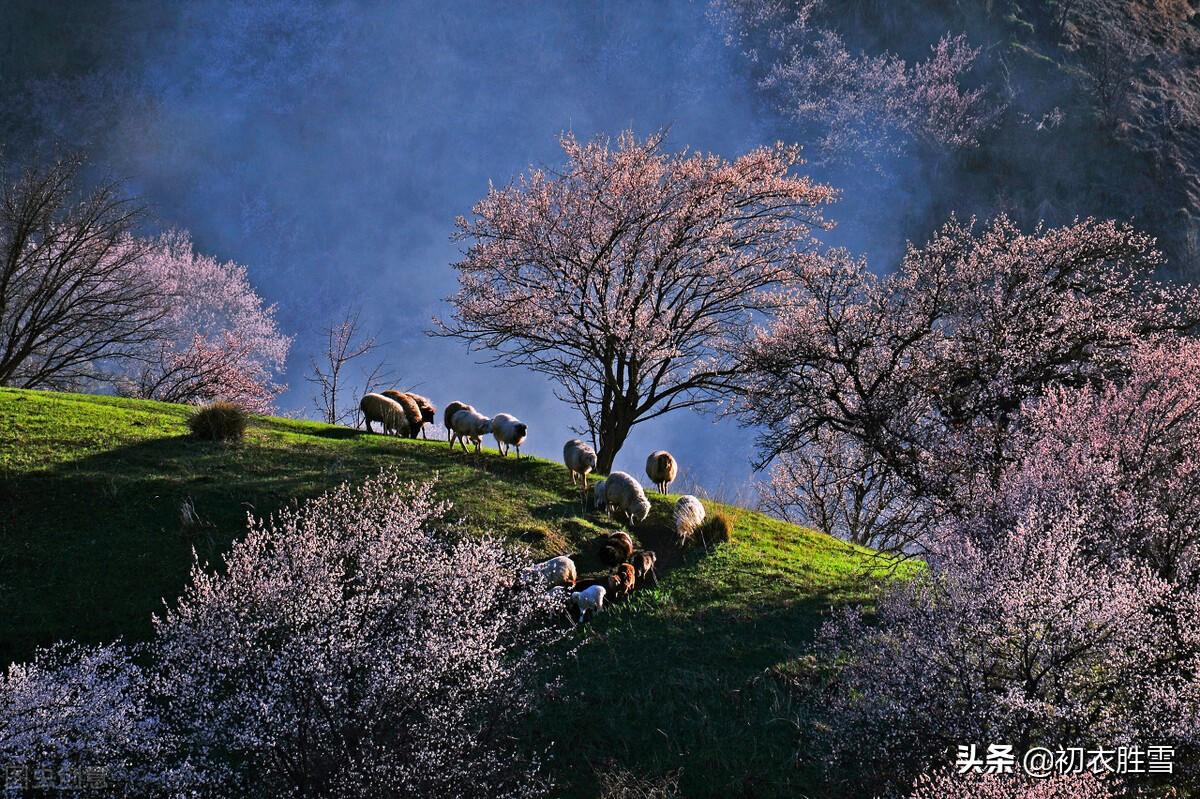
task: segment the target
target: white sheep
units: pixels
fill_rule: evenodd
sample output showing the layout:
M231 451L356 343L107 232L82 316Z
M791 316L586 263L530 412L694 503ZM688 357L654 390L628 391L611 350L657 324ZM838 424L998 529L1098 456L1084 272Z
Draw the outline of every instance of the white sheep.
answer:
M595 487L596 509L613 510L619 511L625 515L631 527L648 517L651 505L638 481L626 473L618 471L610 474L608 478Z
M584 590L570 593L570 602L579 609L579 622L583 621L587 613L596 614L602 610L606 594L605 586L594 585Z
M678 540L680 544L686 542L704 521L706 514L703 504L696 496L686 495L679 498L674 506L674 520Z
M520 446L525 440L528 429L527 425L508 413L500 413L491 418L491 430L497 442L497 446L502 456L506 457L509 447L515 447L517 460L520 458Z
M597 456L593 448L579 439L574 439L564 444L563 455L564 464L569 469L573 485L582 485L581 491L587 492L587 475L596 468Z
M360 410L363 414L366 428L369 433L373 432L372 427L372 422L380 422L385 434L397 434L406 437L409 433L409 425L403 408L392 399L377 393L368 393L360 400Z
M451 428L453 437L451 441L451 448L456 438L466 453L467 450L466 439L470 439L475 447L476 453L481 452L482 437L492 431L492 420L472 409L464 409L456 412L451 419Z
M651 481L656 485L659 493L666 493L668 485L676 478L678 471L678 465L676 459L668 452L664 450L654 451L647 459L646 466L646 472Z
M577 580L577 572L576 565L570 557L565 555L552 558L528 568L527 573L531 576L542 581L549 586L573 586Z

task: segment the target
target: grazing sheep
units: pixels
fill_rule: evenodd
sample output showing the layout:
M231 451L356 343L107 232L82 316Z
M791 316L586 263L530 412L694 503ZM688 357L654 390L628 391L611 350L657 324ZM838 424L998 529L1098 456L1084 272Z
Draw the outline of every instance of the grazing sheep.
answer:
M611 473L607 479L595 487L596 508L612 511L618 511L624 515L632 528L648 516L651 505L638 481L626 473L618 471Z
M608 577L610 587L606 589L607 594L614 600L621 599L632 592L636 584L636 575L634 566L628 563L622 563L615 567Z
M407 422L410 437L416 438L424 423L420 408L411 395L394 389L381 392L383 396L390 398L403 408Z
M648 458L646 464L646 472L651 481L656 485L659 493L666 493L668 485L677 477L678 465L676 460L668 451L660 450L652 453Z
M383 428L383 433L404 435L408 435L408 422L403 408L393 400L380 394L370 393L363 397L360 403L360 410L363 414L368 433L374 432L371 426L372 422L379 422Z
M492 420L472 409L458 410L451 420L451 427L454 436L462 446L464 452L467 452L466 439L470 439L475 448L476 453L481 452L482 437L492 431ZM455 440L451 439L451 448Z
M677 500L674 510L674 520L678 540L681 545L689 540L705 519L706 513L704 506L697 497L690 495L684 495Z
M423 424L434 424L436 417L436 408L429 399L423 396L410 392L409 395L416 403L420 410L423 422ZM420 432L423 438L425 437L423 425Z
M627 561L634 551L632 538L625 532L614 532L599 538L597 557L605 566L614 567Z
M443 412L444 425L446 429L448 442L453 446L454 439L454 435L451 422L455 413L461 410L475 410L471 405L457 401L451 401L445 408Z
M567 556L558 556L532 566L527 570L528 574L543 581L549 586L564 586L570 588L576 584L577 576L576 566L571 558Z
M569 470L573 485L581 484L583 493L587 491L587 475L596 468L597 457L593 448L579 439L574 439L564 444L563 455L564 463Z
M607 589L602 585L594 585L584 590L571 593L569 600L579 611L579 622L582 623L585 617L589 612L594 615L602 610Z
M641 550L633 553L630 562L634 570L637 585L656 584L657 580L655 568L657 558L655 552L648 550Z
M520 458L520 446L525 440L527 433L527 425L510 414L500 413L492 417L492 424L491 428L502 456L506 457L508 447L515 447L517 460Z

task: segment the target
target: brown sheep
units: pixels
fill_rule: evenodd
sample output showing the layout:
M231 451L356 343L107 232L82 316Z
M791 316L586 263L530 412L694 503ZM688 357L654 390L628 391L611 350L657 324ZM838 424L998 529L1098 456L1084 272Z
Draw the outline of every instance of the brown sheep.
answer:
M607 589L613 599L620 599L632 592L636 584L635 567L628 563L621 563L609 574L610 585Z
M661 494L665 494L669 485L677 477L678 465L674 457L667 451L660 450L652 453L648 458L646 464L646 473Z
M420 408L410 394L394 390L387 390L380 393L398 403L403 410L408 424L409 437L416 438L421 429L424 422Z
M420 409L423 424L432 424L435 422L437 409L428 398L414 393L409 392L409 396L414 400ZM420 434L424 437L423 425Z
M384 433L397 433L401 435L408 435L408 422L402 407L392 399L376 393L369 393L363 397L360 403L360 410L363 414L368 433L374 432L371 427L372 422L380 422Z
M606 599L619 599L629 594L636 585L636 578L633 567L628 563L617 565L609 574L602 577L588 578L577 581L572 590L579 592L598 585L604 587L606 591Z
M655 569L656 555L653 551L641 550L634 553L630 560L635 573L636 581L639 587L658 584Z
M444 426L447 432L448 441L452 448L454 436L451 423L454 415L461 410L474 410L472 406L458 401L452 401L443 409L443 416Z
M634 546L631 538L626 532L615 532L606 535L599 540L598 558L605 566L614 567L627 561L634 551Z

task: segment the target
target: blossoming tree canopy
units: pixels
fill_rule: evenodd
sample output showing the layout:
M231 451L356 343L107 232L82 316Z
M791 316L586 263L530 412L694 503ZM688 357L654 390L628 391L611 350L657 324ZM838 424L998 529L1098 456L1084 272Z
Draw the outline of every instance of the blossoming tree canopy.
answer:
M494 363L531 367L557 381L561 397L578 408L599 445L598 470L607 471L633 425L676 409L706 404L729 386L737 368L725 355L732 333L783 302L779 289L794 282L814 243L813 232L827 225L819 209L836 198L835 190L792 172L802 162L797 146L760 147L732 161L713 155L663 150L663 133L641 140L628 131L616 139L582 143L569 134L560 139L566 161L560 172L534 168L507 188L490 188L469 218L458 219L459 238L469 243L459 264L459 291L450 298L454 318L438 322L440 331L495 353Z
M195 252L188 234L172 230L149 243L139 267L146 282L157 287L167 310L157 335L143 347L133 365L124 369L123 391L134 396L177 402L228 400L256 412L268 412L284 387L274 382L283 367L292 339L278 331L274 305L267 306L249 283L246 267Z

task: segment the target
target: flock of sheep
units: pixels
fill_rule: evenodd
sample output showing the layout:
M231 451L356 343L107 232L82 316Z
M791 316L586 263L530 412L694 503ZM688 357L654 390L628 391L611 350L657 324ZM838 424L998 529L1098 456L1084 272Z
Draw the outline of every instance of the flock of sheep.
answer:
M634 590L657 580L655 569L657 555L651 550L635 550L633 539L627 532L612 532L595 541L599 560L611 571L604 577L579 581L575 563L569 555L560 555L530 567L525 577L542 581L549 589L566 591L568 606L578 612L578 622L602 610L605 602L624 598ZM502 457L513 447L518 458L529 427L510 414L501 413L489 418L465 403L453 401L442 411L450 448L457 442L466 453L468 440L479 454L485 434L493 434ZM359 404L369 433L373 423L380 423L384 433L414 438L423 435L423 427L436 419L436 408L427 398L411 393L392 390L366 394ZM651 505L640 482L625 472L615 471L591 487L590 496L594 509L624 520L632 529L649 515ZM588 477L598 462L593 448L577 438L564 444L563 459L574 486L578 487L586 505L589 496ZM693 495L681 496L674 506L674 525L679 544L685 544L706 519L704 505ZM662 450L651 453L646 462L646 473L659 492L664 494L678 475L678 462L669 452Z

